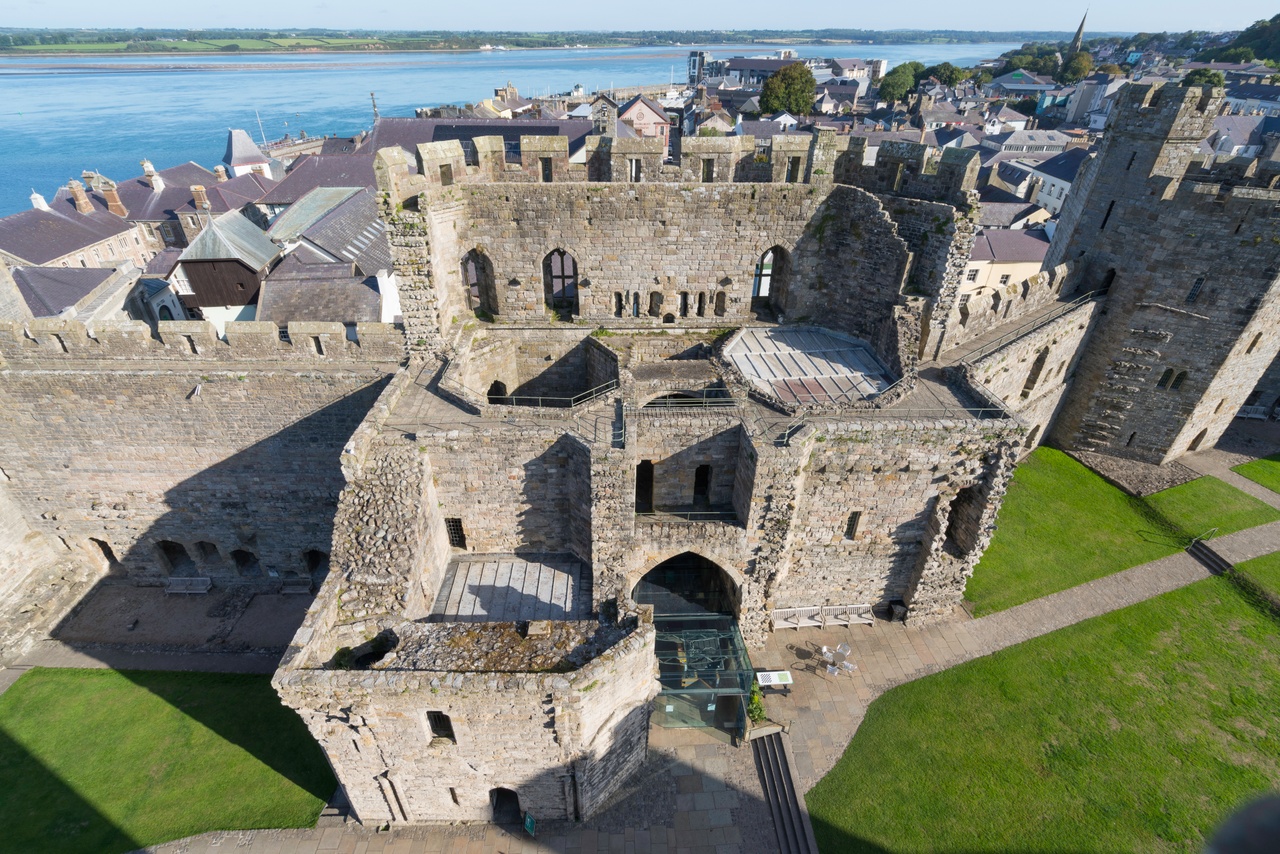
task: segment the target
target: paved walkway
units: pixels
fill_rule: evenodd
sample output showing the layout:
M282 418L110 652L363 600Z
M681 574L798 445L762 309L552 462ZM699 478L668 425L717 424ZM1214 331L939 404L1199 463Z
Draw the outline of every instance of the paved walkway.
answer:
M1178 461L1201 475L1211 475L1252 496L1280 510L1280 495L1265 487L1231 470L1232 466L1240 464L1243 460L1237 455L1214 448L1184 456Z

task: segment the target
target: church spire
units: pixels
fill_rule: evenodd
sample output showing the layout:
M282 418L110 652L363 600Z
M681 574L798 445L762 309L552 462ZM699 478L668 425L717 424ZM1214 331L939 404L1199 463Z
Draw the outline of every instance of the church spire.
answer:
M1067 55L1073 55L1082 51L1085 22L1087 18L1087 8L1086 13L1082 18L1081 22L1067 52Z

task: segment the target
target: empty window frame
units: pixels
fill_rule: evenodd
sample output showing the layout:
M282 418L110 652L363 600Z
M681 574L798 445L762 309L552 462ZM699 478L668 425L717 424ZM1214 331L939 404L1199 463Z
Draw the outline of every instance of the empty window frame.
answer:
M628 166L628 180L633 183L638 183L642 181L643 177L643 171L642 160L637 158L629 158L627 162Z
M456 739L453 727L449 715L438 711L428 711L426 715L428 725L433 741L444 740L456 744Z
M1202 290L1207 277L1201 276L1195 280L1185 300L1188 305L1196 302Z
M859 532L861 519L862 511L852 511L847 519L844 531L844 540L849 541L854 540Z
M708 183L714 182L715 164L714 159L706 158L701 161L701 182Z
M456 548L466 548L466 537L461 518L445 518L445 524L450 546Z

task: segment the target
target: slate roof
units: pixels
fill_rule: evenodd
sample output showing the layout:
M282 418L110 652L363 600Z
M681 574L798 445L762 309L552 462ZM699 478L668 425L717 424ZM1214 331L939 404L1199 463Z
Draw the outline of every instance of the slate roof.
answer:
M1042 230L1027 230L985 229L977 235L971 255L972 261L1015 262L1042 262L1049 247L1049 241Z
M1057 83L1050 78L1038 76L1022 69L1017 69L994 79L988 85L992 87L1001 86L1008 88L1016 88L1034 86L1045 87L1057 87Z
M196 213L190 186L201 185L208 188L218 183L214 173L193 162L183 164L158 171L163 183L163 189L157 193L143 175L116 184L121 201L127 210L127 219L133 221L156 222L175 220L179 214ZM105 209L105 202L95 193L90 197ZM64 191L59 190L59 197L63 197Z
M239 129L229 129L226 150L222 161L230 166L247 166L267 163L268 159L253 141L245 130Z
M303 238L333 256L355 264L358 272L365 275L375 275L379 270L392 270L393 262L385 224L379 217L376 199L373 191L361 190L344 201L322 217L302 233Z
M734 57L727 61L726 69L732 71L744 71L744 70L773 72L799 62L803 64L803 60L795 59L786 60L778 59L756 59L745 57Z
M651 99L643 95L636 95L618 108L619 117L623 117L641 103L658 116L665 116L665 108Z
M183 252L180 258L181 262L212 260L238 260L255 270L263 270L278 256L280 251L255 224L237 212L230 212L215 218L200 233Z
M376 185L373 154L341 155L307 155L296 161L287 175L260 200L264 205L292 205L316 187L367 187L372 188Z
M1089 150L1082 148L1073 148L1060 153L1055 156L1032 167L1035 171L1061 181L1069 182L1073 181L1081 166L1090 156Z
M231 178L224 182L205 185L211 213L218 214L234 210L240 210L247 205L256 203L275 187L279 182L258 173L248 173L235 178Z
M276 218L267 231L267 236L274 241L279 242L295 240L308 228L354 194L363 191L364 187L318 187L309 191Z
M131 230L132 226L123 219L101 210L96 210L88 214L79 214L72 205L51 206L49 210L30 209L0 219L0 250L30 264L43 264Z
M988 200L986 190L994 190L1005 196L1013 196L1007 192L993 187L986 187L980 193L981 203L979 225L985 228L1009 228L1014 224L1022 221L1041 210L1040 206L1021 200L1000 201Z
M361 143L357 137L335 137L328 137L323 141L319 153L321 155L347 155L355 153Z
M12 275L21 295L35 317L53 317L74 306L114 275L117 270L100 268L44 267L12 267Z
M1262 84L1239 84L1226 86L1226 93L1230 97L1249 100L1272 101L1280 101L1280 85Z
M1064 146L1073 140L1071 136L1055 130L1038 130L1017 130L1006 133L987 136L986 141L992 144L1002 146L1060 145Z
M308 322L377 322L381 316L381 298L375 279L356 276L350 263L290 264L287 259L262 284L255 319L284 325L291 321Z
M148 276L158 276L166 279L174 270L182 254L183 249L170 247L160 251L149 261L144 270L144 274Z
M769 138L774 136L791 135L805 135L795 131L784 131L778 123L768 120L744 120L734 130L735 134L741 136L749 135L759 139Z

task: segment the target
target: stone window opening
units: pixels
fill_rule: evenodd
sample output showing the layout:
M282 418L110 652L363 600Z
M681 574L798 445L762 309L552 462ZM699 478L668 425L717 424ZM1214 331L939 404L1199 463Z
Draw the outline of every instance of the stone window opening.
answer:
M316 354L323 357L325 354L321 337L319 336L312 336L312 342Z
M688 292L681 292L679 296L679 314L681 318L687 318L689 314L689 306L690 300Z
M165 563L169 567L171 575L180 577L197 575L196 567L194 562L183 545L172 541L162 540L157 543L157 547Z
M451 164L441 164L439 167L439 176L441 186L447 187L452 185L453 181L453 174Z
M492 316L498 314L496 289L492 266L488 258L477 249L473 249L464 256L461 266L463 282L467 292L468 308L479 317L486 315Z
M654 465L652 460L642 460L636 468L635 513L653 513L654 482Z
M1192 304L1196 302L1206 281L1206 277L1202 276L1195 280L1185 300L1186 304Z
M552 158L548 157L540 157L541 175L541 179L543 183L553 183L553 163Z
M426 716L427 722L432 738L432 745L446 743L457 744L453 727L449 715L438 711L427 711Z
M1174 370L1171 368L1167 368L1162 374L1157 383L1157 388L1162 389L1168 388L1174 376Z
M725 292L721 291L716 293L714 303L714 315L718 317L723 317L726 313L726 297Z
M992 313L998 313L1000 309L1001 301L1001 297L999 293L992 293Z
M201 559L207 562L214 563L221 563L221 556L215 544L207 541L199 541L195 545L197 551Z
M1105 275L1099 290L1104 293L1109 292L1110 289L1116 277L1116 271L1114 268L1110 268Z
M642 160L637 158L630 158L627 160L628 168L628 181L634 183L638 183L642 181L643 171Z
M1179 391L1188 376L1188 371L1180 371L1174 378L1169 387L1173 391Z
M257 577L261 575L261 568L259 558L254 552L244 549L236 549L230 553L235 564L238 575L245 577Z
M969 312L968 305L970 298L970 294L965 294L960 296L958 304L960 323L962 327L966 326L969 319Z
M1138 151L1132 152L1126 167L1126 171L1130 171L1135 163Z
M953 554L961 555L968 554L976 547L979 533L978 526L982 509L981 493L978 485L974 484L961 489L952 500L948 509L947 521L945 530L944 547Z
M714 159L704 158L701 162L701 170L702 182L707 183L714 182L715 163Z
M1040 350L1029 372L1021 393L1021 398L1025 400L1029 397L1036 386L1043 370L1049 354L1049 348L1045 347Z
M1219 414L1225 404L1226 400L1225 398L1219 400L1219 402L1215 408L1214 414Z
M661 316L661 308L663 301L663 297L661 293L654 292L649 294L648 316L656 318Z
M1115 206L1115 200L1112 200L1109 204L1099 227L1099 231L1104 230Z
M856 539L860 526L862 511L852 511L848 517L845 526L843 539L846 541L852 541Z
M1136 439L1137 434L1136 430L1130 434L1126 443L1126 447L1129 447L1133 445Z
M1246 351L1246 355L1252 354L1261 340L1262 334L1258 332L1252 340Z
M461 805L458 797L457 791L455 787L449 787L449 791L451 800L454 805Z
M696 313L698 317L705 317L706 299L706 293L699 293L697 299L697 304Z
M620 292L616 292L614 295L614 316L620 318L624 315L624 295Z
M465 532L461 518L445 518L445 524L450 546L453 548L465 549L467 546Z
M543 265L545 294L547 307L567 320L578 313L578 270L575 258L563 249L556 249L551 251L544 259Z
M1198 450L1201 444L1206 437L1207 433L1207 428L1200 431L1193 439L1187 448L1190 453Z
M1034 448L1040 429L1040 425L1035 425L1029 433L1024 444L1024 448L1029 449Z
M676 322L676 318L674 314L668 313L662 316L662 324L673 324Z
M798 156L788 158L785 179L785 183L797 183L800 179L802 164L802 158Z
M712 469L708 463L696 467L694 475L693 492L693 507L705 509L710 506L709 497Z
M112 548L106 541L95 538L90 538L89 542L95 546L100 553L110 573L119 573L123 568L116 556Z
M508 392L504 383L499 380L494 380L487 392L487 400L490 405L500 405L508 403Z
M775 245L764 252L757 263L754 273L752 297L752 308L757 311L770 306L776 313L781 313L784 305L789 261L789 256L785 249Z
M637 292L632 294L631 305L631 317L640 317L640 294Z

